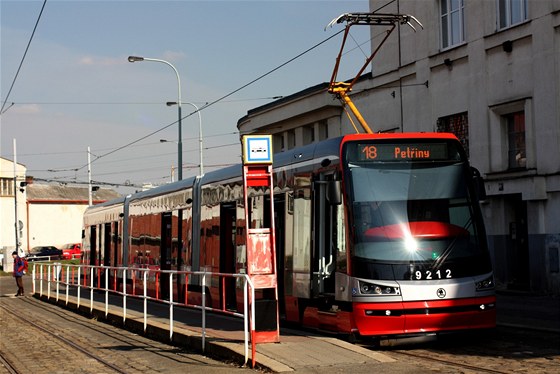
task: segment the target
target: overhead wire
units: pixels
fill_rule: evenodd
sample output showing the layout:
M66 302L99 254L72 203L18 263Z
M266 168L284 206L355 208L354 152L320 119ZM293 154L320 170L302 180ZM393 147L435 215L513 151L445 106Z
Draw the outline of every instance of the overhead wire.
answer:
M276 71L325 43L345 30L341 30L334 34L288 60L274 68L236 89L217 99L182 117L181 121L191 116L220 102L236 93L260 80ZM103 154L91 161L92 163L104 157L108 156L132 145L137 143L158 133L178 123L179 119L178 120L168 124L137 139ZM89 165L86 164L79 169L85 168Z
M41 10L37 19L31 35L17 70L8 92L0 109L0 115L4 113L4 108L9 97L11 93L16 81L24 62L37 28L47 2L47 0L44 0ZM14 105L12 104L10 107Z
M332 39L344 31L345 30L341 30L336 33L323 40L272 69L234 90L212 101L207 103L198 109L182 117L181 120L187 119L195 114L212 106L220 102L227 102L225 99L253 84L280 69ZM90 162L92 163L96 162L100 159L108 156L121 150L132 146L178 123L180 120L176 120L135 140L97 156ZM89 166L86 164L77 168L67 169L65 171L77 172ZM45 0L33 32L34 35L40 18L47 1ZM238 145L237 143L233 144L229 144L203 148L206 149L211 149L225 146ZM24 56L12 85L12 88L23 63ZM269 99L277 99L282 98L282 96L274 96ZM8 94L5 99L3 107L7 101L9 94ZM26 54L33 35L32 36L25 53ZM238 132L232 132L231 134L240 133Z
M51 156L67 154L81 154L87 151L83 150L79 151L52 152L28 153L21 153L17 155L25 157L30 156ZM205 139L239 134L239 131L234 131L230 132L227 132L204 136ZM135 147L143 147L156 145L161 143L161 141L154 142L139 144L135 145ZM194 136L192 137L187 137L183 138L183 141L195 140L198 141L200 137ZM106 149L98 149L97 152L105 151ZM227 146L232 145L228 143L222 146ZM121 160L114 160L111 162L119 161L123 161ZM187 150L186 152L191 152ZM108 148L109 149L113 148Z

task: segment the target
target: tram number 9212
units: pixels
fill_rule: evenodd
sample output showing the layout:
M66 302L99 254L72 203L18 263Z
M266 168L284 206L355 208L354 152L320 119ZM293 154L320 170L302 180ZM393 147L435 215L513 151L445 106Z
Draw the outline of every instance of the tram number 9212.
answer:
M420 271L422 270L417 270L413 272L413 280L425 280L446 279L450 279L452 278L452 274L451 269L445 269L443 270L435 270L437 271L428 270Z

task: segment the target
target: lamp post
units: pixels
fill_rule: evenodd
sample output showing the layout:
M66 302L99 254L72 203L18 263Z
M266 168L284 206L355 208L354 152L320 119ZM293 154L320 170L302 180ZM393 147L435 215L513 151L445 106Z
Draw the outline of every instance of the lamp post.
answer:
M194 107L198 115L199 123L199 176L203 176L204 175L203 164L203 144L202 125L201 114L198 106L191 102L183 102L183 104L188 104ZM169 106L175 105L178 103L174 102L167 102L166 105Z
M164 60L135 56L129 56L128 61L132 63L134 62L149 61L158 62L166 64L171 67L174 71L176 75L178 84L178 147L178 180L182 180L182 129L181 120L182 116L181 109L181 90L180 77L178 72L176 68L169 62Z

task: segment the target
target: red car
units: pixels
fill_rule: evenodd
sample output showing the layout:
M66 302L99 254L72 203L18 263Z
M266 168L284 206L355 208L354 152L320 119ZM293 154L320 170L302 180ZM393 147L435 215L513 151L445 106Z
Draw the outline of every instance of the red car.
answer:
M81 256L81 243L70 243L65 245L61 248L63 253L62 254L62 258L65 259L69 259L80 258Z

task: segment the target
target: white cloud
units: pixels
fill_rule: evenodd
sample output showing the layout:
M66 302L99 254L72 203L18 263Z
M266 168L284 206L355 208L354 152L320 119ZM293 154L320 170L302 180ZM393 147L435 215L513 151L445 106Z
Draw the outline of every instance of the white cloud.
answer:
M111 66L116 66L123 65L128 63L126 57L122 56L116 57L107 57L91 56L83 56L78 59L78 65L100 66L104 67Z
M186 57L185 53L181 52L169 51L165 51L163 54L163 59L165 60L174 61L178 61L182 60Z
M41 112L40 106L36 104L17 104L8 110L12 113L9 114L37 114Z

